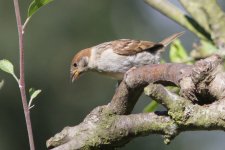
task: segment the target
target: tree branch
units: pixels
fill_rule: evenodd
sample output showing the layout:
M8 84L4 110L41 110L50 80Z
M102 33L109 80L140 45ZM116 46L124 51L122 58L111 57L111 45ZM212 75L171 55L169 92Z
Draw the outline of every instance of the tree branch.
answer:
M211 40L210 34L203 29L192 17L187 14L183 12L178 8L170 2L167 0L145 0L146 3L152 7L157 10L161 13L173 20L179 24L192 32L196 35L201 39L207 40Z
M144 85L142 85L138 88L129 88L126 84L125 82L121 82L119 86L119 88L117 88L116 92L113 97L111 103L108 104L108 106L111 112L115 114L120 115L130 114L134 107L138 99L142 93L144 88Z
M211 34L211 37L216 45L219 49L225 49L225 15L221 8L219 6L216 0L190 0L188 1L184 0L180 0L181 3L184 7L192 16L200 26L204 28L205 30L206 31Z
M221 58L216 55L200 61L194 65L176 64L157 64L146 66L129 71L124 78L111 101L108 105L97 107L86 117L82 123L74 127L67 127L47 141L47 147L55 150L98 149L113 149L124 145L134 138L140 136L145 136L151 134L160 134L164 136L164 142L167 144L182 131L199 130L225 130L225 79L225 72L220 68ZM166 107L169 111L149 113L130 114L135 104L140 93L147 84L150 84L145 90L145 94L153 98ZM163 86L155 83L160 83L164 85L169 85L172 83L181 88L181 93L182 97L169 91ZM222 81L217 88L215 85ZM193 95L196 99L190 99ZM197 86L188 86L193 84ZM207 95L207 98L203 97ZM206 89L208 93L206 94ZM221 92L216 92L218 90Z

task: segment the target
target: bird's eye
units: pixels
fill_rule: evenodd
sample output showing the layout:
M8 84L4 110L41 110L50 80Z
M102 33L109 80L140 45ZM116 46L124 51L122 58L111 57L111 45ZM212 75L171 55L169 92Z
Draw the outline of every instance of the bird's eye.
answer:
M76 67L77 67L77 63L74 63L73 66Z

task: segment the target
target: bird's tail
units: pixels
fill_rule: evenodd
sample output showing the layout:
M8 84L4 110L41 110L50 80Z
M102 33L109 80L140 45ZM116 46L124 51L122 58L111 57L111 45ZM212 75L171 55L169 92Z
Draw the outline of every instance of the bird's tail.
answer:
M177 38L183 35L184 34L184 30L183 32L176 33L165 39L160 42L160 44L163 44L165 48L167 46L173 41Z

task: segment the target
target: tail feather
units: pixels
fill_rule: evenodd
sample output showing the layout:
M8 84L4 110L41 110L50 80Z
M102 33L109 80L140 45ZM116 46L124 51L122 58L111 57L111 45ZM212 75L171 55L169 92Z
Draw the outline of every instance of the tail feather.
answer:
M164 47L168 46L169 44L177 38L183 35L185 32L184 31L182 32L176 33L165 39L160 42L160 43L164 45Z

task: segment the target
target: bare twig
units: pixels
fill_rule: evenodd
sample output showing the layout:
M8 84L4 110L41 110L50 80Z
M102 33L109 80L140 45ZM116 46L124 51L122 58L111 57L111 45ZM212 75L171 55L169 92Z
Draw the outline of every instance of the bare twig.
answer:
M16 17L18 30L19 40L20 59L20 76L19 85L22 101L25 117L28 134L30 147L31 150L35 150L34 142L33 137L31 121L30 117L30 113L27 101L25 89L25 85L24 68L24 46L23 29L23 25L22 27L20 12L18 0L14 0L14 4Z

